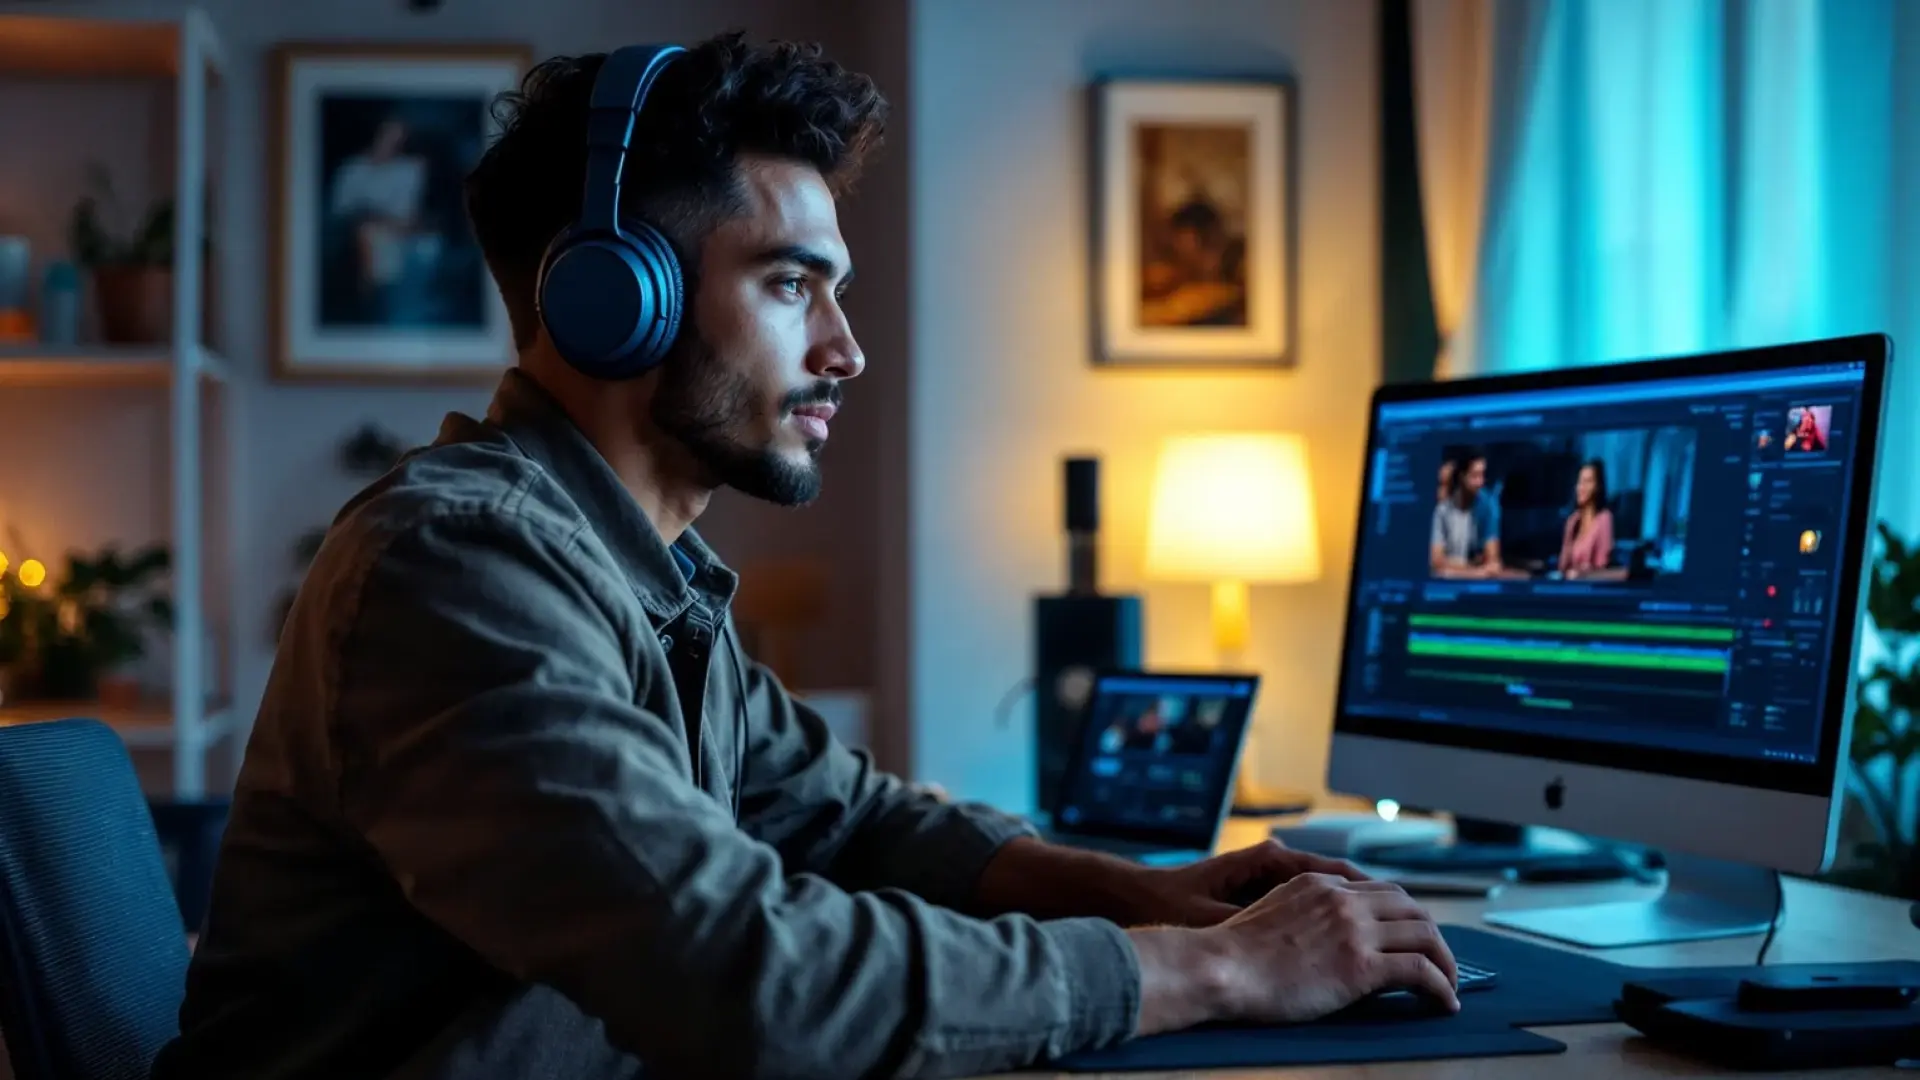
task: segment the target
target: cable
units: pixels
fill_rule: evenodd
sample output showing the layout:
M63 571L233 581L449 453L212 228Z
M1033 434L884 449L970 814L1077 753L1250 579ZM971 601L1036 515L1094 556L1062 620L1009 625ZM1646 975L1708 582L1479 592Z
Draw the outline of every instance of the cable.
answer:
M1011 687L996 706L993 713L996 727L1004 730L1008 725L1012 709L1028 691L1034 687L1036 681L1034 677L1030 676L1021 679Z
M1777 871L1773 872L1776 900L1775 910L1756 957L1755 966L1765 966L1766 957L1783 917L1784 911L1784 882L1781 874Z

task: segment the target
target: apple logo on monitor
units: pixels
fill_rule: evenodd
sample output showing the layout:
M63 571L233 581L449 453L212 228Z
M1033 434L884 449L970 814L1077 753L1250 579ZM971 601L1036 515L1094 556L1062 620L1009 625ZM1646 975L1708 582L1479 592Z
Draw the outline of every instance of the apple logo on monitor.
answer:
M1562 809L1566 787L1563 778L1556 777L1544 788L1544 799L1548 809L1556 811Z

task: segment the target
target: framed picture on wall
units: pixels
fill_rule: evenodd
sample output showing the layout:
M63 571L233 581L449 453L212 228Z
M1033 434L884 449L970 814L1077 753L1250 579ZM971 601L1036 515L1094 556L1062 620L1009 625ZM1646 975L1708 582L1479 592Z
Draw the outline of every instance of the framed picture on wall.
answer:
M1284 81L1113 79L1093 84L1093 261L1091 278L1095 363L1116 366L1289 366L1293 361L1294 232L1292 86Z
M494 96L514 88L532 60L528 47L512 45L378 45L297 43L278 47L273 58L269 179L273 206L270 279L274 377L285 381L479 382L498 377L515 353L506 315L465 216L461 182L495 133Z

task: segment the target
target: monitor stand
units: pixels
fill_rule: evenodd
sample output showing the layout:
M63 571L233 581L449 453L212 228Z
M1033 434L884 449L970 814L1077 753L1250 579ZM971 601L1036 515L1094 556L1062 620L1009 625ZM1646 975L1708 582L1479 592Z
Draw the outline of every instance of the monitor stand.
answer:
M1612 948L1716 939L1765 933L1784 910L1779 874L1771 870L1715 860L1668 854L1665 890L1656 898L1606 902L1563 907L1491 911L1483 916L1488 924L1590 948Z
M1571 853L1564 848L1553 848L1530 842L1525 827L1499 822L1458 816L1454 822L1454 836L1451 842L1424 842L1400 845L1384 845L1356 854L1356 859L1368 866L1412 872L1448 874L1497 874L1541 863L1565 861Z

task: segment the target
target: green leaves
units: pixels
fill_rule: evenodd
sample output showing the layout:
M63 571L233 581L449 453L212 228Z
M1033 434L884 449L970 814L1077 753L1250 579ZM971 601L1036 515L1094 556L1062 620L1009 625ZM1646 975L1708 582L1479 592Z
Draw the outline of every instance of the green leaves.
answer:
M1849 789L1873 822L1878 840L1856 844L1853 850L1859 865L1845 870L1846 880L1884 891L1907 891L1920 867L1916 865L1915 829L1907 814L1910 773L1920 750L1920 597L1920 553L1883 522L1876 527L1881 547L1869 569L1867 612L1885 653L1859 680L1849 755L1853 773Z
M165 588L171 565L170 551L164 545L153 545L127 554L112 545L91 556L76 552L68 555L66 571L46 593L20 588L8 577L8 617L0 620L0 663L30 659L40 678L40 693L53 697L88 696L99 677L144 657L149 633L171 631L175 607Z
M1878 527L1883 552L1873 562L1867 604L1869 616L1880 633L1890 635L1920 634L1920 551L1911 550L1883 521Z
M118 209L109 174L102 165L93 162L87 170L90 193L82 197L75 206L69 225L69 242L73 257L82 267L119 266L170 266L173 260L175 236L175 203L170 197L155 201L133 229L122 237L110 229L103 218L117 213Z

